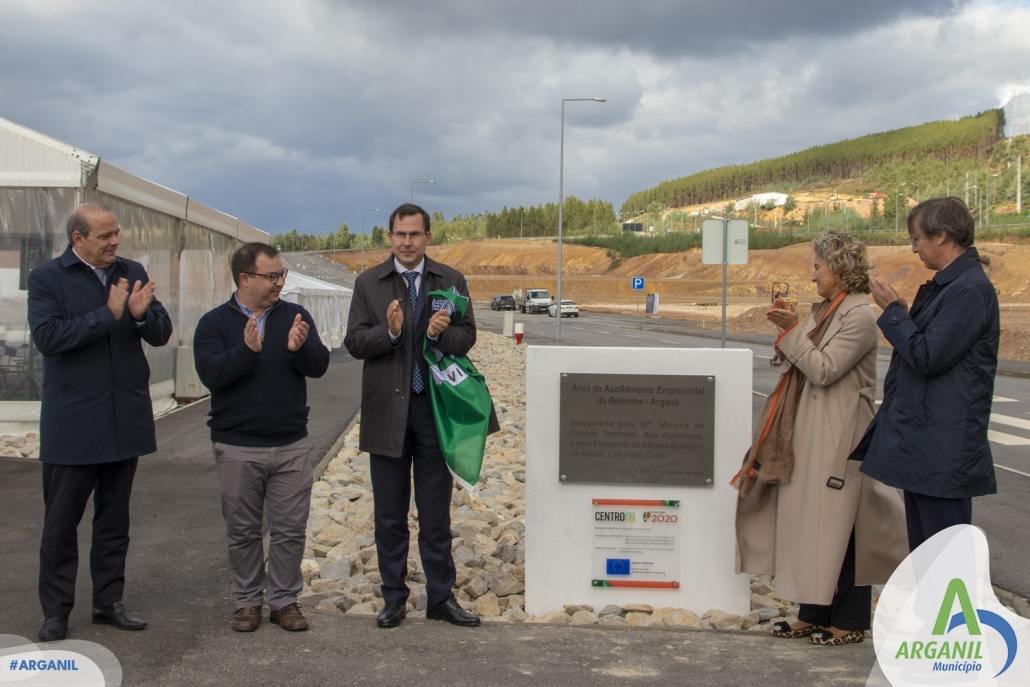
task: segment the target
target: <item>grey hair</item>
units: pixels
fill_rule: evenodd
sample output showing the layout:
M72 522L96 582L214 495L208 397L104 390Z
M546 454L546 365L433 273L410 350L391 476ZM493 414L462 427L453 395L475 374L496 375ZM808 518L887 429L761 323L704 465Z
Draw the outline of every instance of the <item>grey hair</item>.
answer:
M826 230L813 241L813 248L815 255L825 262L838 280L842 289L848 293L869 293L868 273L870 268L866 246L847 232L838 230Z
M89 222L90 215L93 215L112 212L109 208L98 203L88 202L80 205L74 209L68 219L66 226L67 237L70 243L72 240L73 233L77 232L84 237L88 236L91 229Z

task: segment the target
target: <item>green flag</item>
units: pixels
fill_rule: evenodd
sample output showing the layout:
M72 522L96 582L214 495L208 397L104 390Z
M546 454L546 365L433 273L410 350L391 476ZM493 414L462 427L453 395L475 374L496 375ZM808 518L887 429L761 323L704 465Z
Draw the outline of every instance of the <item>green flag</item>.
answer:
M427 337L423 342L423 354L429 370L429 389L441 451L453 476L466 488L472 488L479 479L492 409L492 401L484 379L467 357L447 354L437 349ZM452 322L458 322L464 315L470 301L453 287L448 291L438 290L427 293L433 310L449 309Z

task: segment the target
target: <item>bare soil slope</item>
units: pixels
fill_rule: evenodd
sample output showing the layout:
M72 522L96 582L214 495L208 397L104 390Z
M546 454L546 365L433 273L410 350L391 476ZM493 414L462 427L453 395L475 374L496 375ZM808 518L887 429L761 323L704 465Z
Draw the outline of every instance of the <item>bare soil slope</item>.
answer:
M700 251L645 255L618 261L604 249L568 244L563 245L563 296L576 300L585 310L636 311L643 295L629 287L631 276L645 276L647 292L659 292L662 316L691 319L705 326L715 326L720 317L721 265L702 265ZM543 287L555 291L556 243L550 240L484 240L429 247L429 255L466 273L473 296L480 301L522 287ZM772 282L788 282L792 293L803 303L818 298L810 281L811 247L805 243L779 249L750 251L748 264L728 267L730 329L743 332L772 332L772 326L763 318ZM990 257L990 273L1002 303L1002 358L1030 360L1030 245L986 243L977 246L981 253ZM933 276L907 247L874 246L869 249L872 264L911 301L920 284ZM338 260L352 269L361 269L361 251L337 252ZM365 252L365 266L377 264L388 256L386 249Z

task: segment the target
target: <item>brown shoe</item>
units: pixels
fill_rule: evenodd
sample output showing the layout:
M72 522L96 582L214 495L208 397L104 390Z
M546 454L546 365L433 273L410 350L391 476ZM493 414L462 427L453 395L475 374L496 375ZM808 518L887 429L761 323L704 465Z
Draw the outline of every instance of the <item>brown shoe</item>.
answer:
M236 609L231 622L231 626L234 631L241 632L252 632L257 630L260 624L262 616L262 610L261 606L253 606Z
M309 625L301 611L298 603L292 603L278 610L272 610L270 614L270 622L278 625L283 629L289 631L303 631L308 629Z

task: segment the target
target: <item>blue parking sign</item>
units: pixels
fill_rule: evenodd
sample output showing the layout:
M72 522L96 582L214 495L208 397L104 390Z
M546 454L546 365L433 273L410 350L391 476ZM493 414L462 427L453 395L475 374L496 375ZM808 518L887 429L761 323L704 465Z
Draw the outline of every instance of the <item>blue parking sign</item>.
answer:
M631 280L631 286L633 290L643 290L645 287L645 279L642 277L633 277Z

